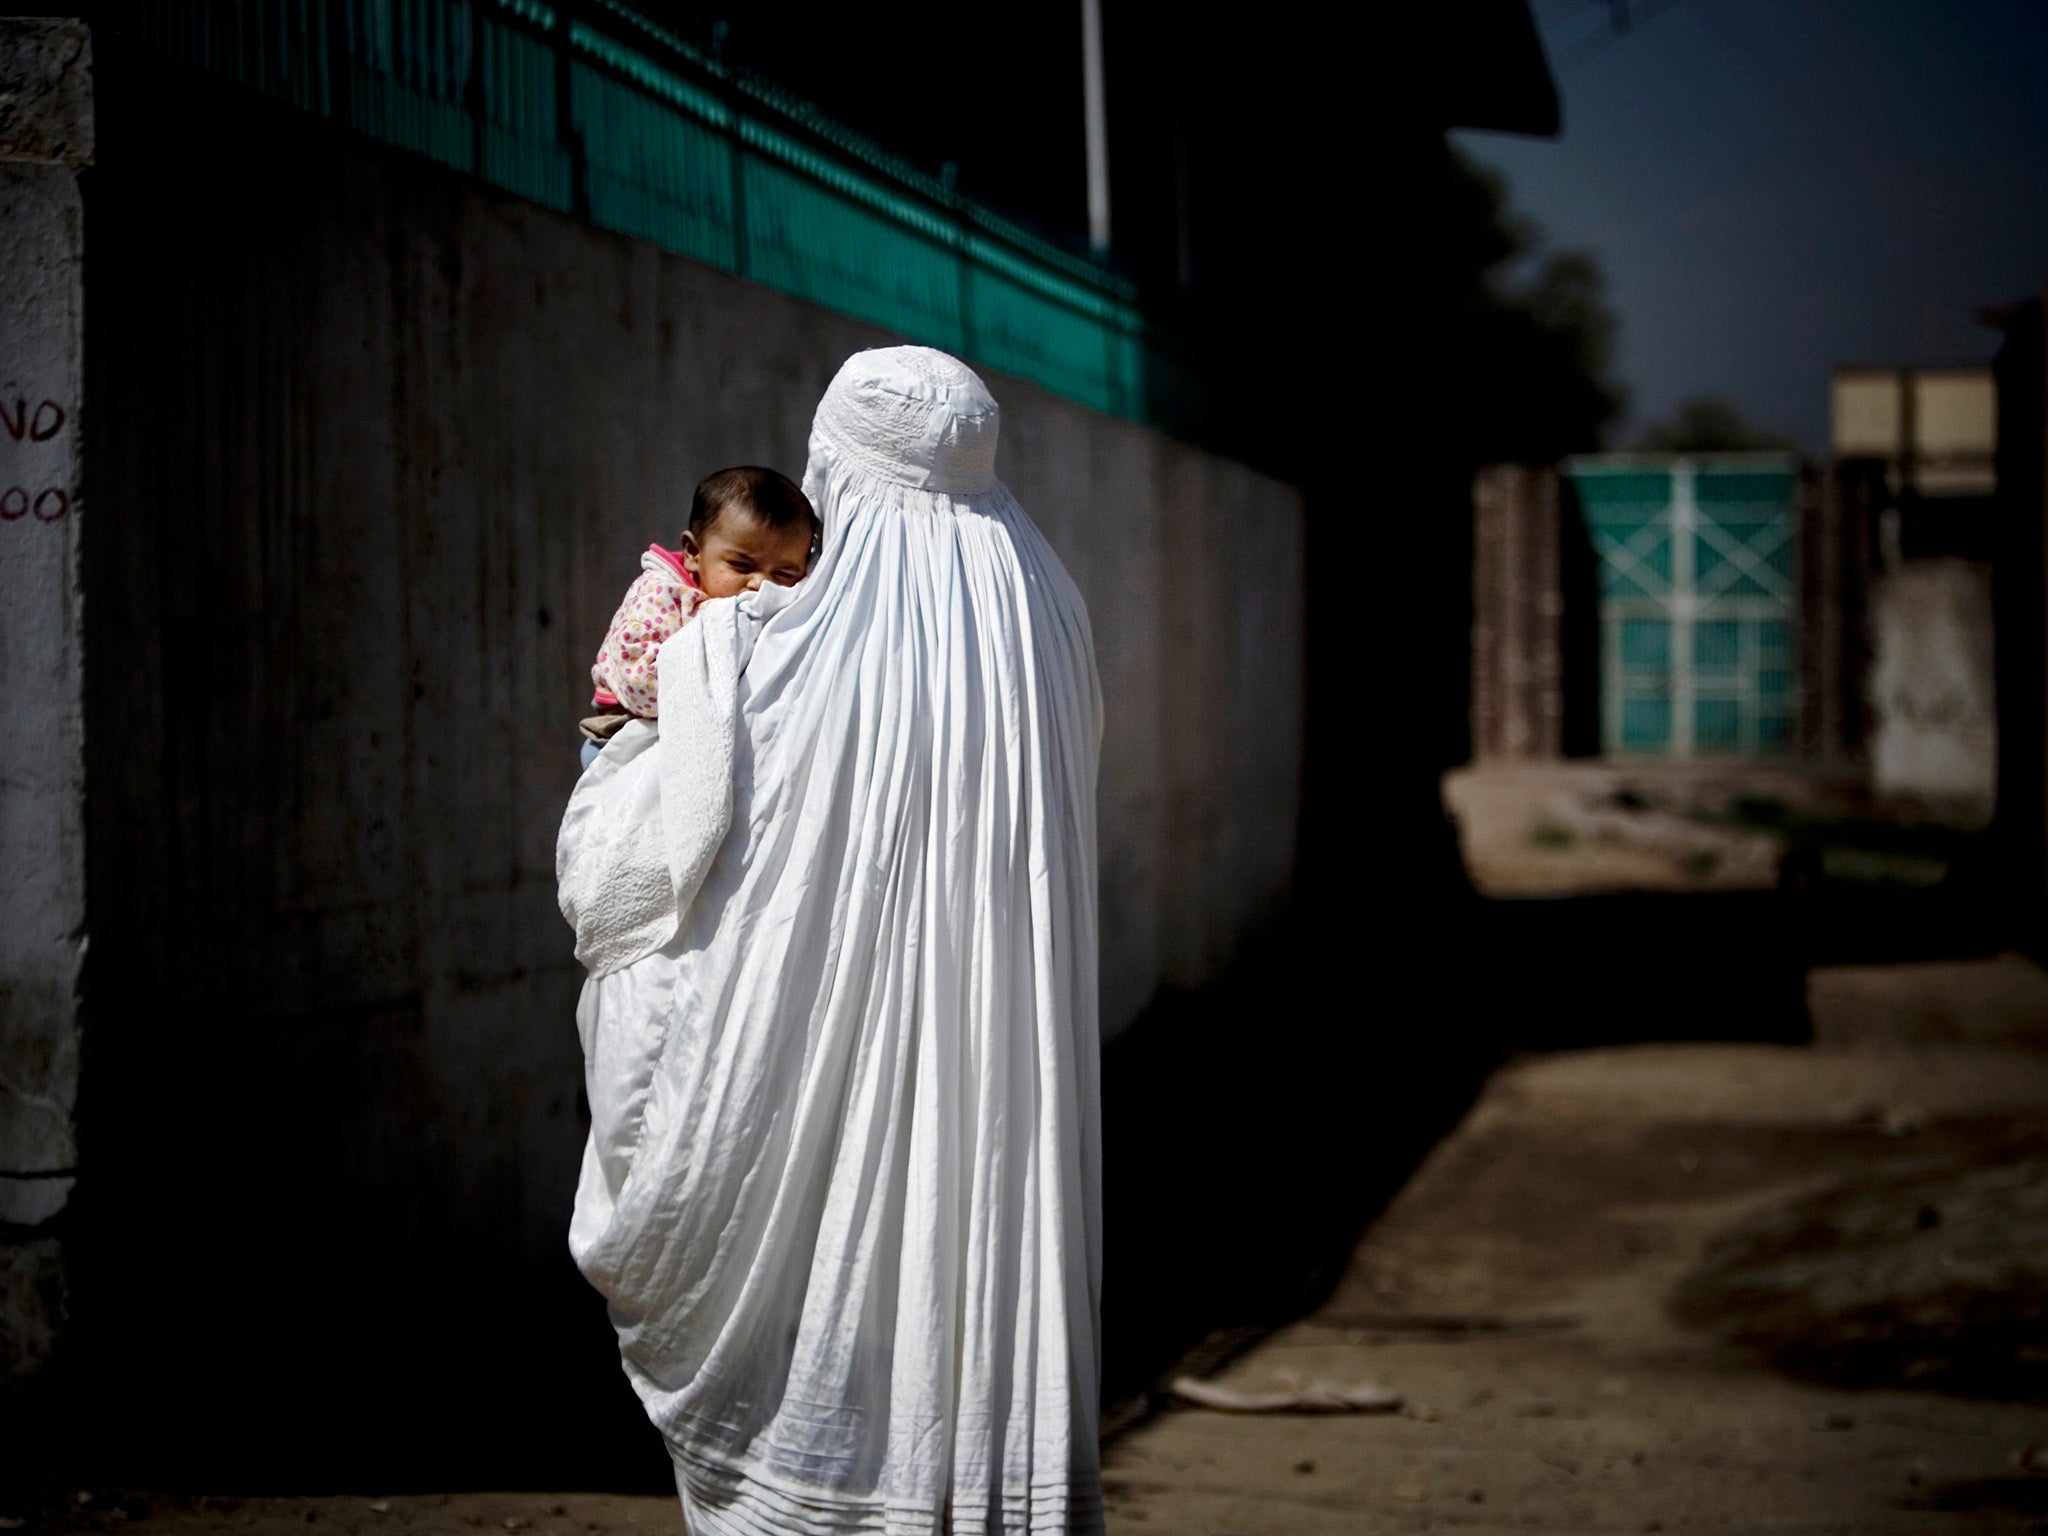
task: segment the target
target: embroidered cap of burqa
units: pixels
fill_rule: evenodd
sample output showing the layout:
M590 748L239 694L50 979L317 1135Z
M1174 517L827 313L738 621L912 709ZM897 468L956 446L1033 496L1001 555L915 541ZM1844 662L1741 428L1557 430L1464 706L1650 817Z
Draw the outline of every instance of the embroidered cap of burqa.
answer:
M563 828L564 871L595 845L664 847L679 918L653 952L593 966L579 1010L593 1118L570 1247L610 1305L626 1371L670 1449L693 1536L1097 1531L1100 1525L1097 1417L1100 1247L1094 798L1101 709L1086 616L1075 586L996 474L998 407L977 375L947 354L901 346L854 355L817 408L804 486L823 522L818 559L803 583L705 607L660 656L664 722L606 750Z

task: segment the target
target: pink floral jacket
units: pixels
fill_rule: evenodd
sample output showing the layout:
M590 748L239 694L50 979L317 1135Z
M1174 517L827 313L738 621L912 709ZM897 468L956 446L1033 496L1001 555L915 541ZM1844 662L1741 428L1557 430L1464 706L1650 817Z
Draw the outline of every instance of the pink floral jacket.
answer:
M641 560L642 574L631 584L610 626L592 669L594 705L649 718L658 717L657 658L661 644L691 618L705 597L683 565L681 554L652 544Z

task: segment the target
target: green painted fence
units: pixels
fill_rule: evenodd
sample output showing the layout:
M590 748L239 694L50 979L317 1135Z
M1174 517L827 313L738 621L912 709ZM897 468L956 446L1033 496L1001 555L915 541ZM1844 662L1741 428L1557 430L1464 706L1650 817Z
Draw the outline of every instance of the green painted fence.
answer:
M1599 562L1602 748L1609 753L1776 755L1792 747L1796 596L1794 559L1799 487L1796 460L1775 453L1692 456L1600 455L1575 458L1565 464Z
M551 6L536 0L146 0L121 29L191 64L544 204L1036 383L1083 404L1189 433L1200 390L1177 348L1146 325L1132 284L975 204L761 80L738 72L608 0Z

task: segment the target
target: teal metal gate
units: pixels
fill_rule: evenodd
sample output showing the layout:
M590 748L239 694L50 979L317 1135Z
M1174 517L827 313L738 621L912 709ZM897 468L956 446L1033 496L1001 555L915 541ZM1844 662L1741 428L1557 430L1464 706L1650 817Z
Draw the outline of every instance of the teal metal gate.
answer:
M1606 455L1578 457L1565 464L1599 563L1600 686L1602 747L1609 754L1779 754L1791 748L1794 706L1795 546L1798 477L1796 460L1776 453L1693 456Z

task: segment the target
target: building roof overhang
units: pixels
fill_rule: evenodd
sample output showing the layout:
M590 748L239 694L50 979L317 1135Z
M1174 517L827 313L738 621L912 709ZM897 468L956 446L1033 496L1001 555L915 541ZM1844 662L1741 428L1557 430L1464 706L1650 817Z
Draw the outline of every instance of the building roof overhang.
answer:
M1410 23L1417 31L1415 56L1421 64L1425 106L1440 127L1498 131L1548 137L1561 131L1561 102L1527 0L1457 0L1418 8Z

